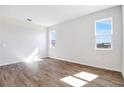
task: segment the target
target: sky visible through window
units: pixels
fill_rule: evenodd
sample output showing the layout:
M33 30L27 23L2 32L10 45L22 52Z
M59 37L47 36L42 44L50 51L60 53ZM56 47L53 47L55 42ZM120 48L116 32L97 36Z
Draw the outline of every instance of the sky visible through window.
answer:
M55 47L56 43L56 31L50 31L50 46L51 48Z
M51 40L56 40L56 32L55 31L51 31L50 35L51 33Z
M107 20L96 22L96 43L111 43L112 38L111 35L111 31L112 27L111 24L111 20L109 19Z

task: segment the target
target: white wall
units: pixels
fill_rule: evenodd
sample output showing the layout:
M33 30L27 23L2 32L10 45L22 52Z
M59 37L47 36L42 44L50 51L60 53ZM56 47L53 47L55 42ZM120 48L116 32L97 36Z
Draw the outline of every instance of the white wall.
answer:
M12 18L4 17L0 17L0 65L10 64L12 63L24 61L26 59L35 51L36 55L41 58L47 56L47 33L46 28L33 24L27 21L26 20L22 21Z
M99 67L112 70L121 71L122 59L122 20L121 7L119 6L114 8L113 8L102 11L97 12L86 16L83 16L79 18L66 22L53 26L48 28L49 31L54 30L58 31L57 32L57 43L55 48L49 48L49 57L51 57L65 60L75 62L92 66ZM112 17L113 19L113 50L96 50L94 49L95 43L95 21L96 20L104 18L108 18L106 17Z
M122 63L123 61L122 68L122 74L124 78L124 6L122 6L122 11L123 23L123 60Z

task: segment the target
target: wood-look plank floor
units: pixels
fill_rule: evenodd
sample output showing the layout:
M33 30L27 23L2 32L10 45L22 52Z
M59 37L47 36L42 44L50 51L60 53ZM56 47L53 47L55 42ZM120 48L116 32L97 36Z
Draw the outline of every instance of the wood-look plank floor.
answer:
M88 82L85 84L81 86L86 87L123 87L124 85L124 81L120 72L111 71L97 68L92 67L83 65L75 64L76 63L71 63L59 60L48 58L46 59L41 60L43 61L28 63L22 62L20 63L3 66L0 67L0 86L3 87L70 87L74 85L72 85L67 83L61 80L61 79L65 77L72 76L76 78ZM81 72L86 72L93 74L98 75L98 77L90 81L85 80L74 76L76 74Z

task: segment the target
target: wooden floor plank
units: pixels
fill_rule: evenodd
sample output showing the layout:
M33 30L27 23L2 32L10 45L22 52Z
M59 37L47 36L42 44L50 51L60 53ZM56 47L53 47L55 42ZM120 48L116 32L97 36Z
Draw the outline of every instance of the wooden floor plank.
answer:
M77 79L87 82L85 85L81 85L84 87L123 87L124 85L124 80L120 72L106 70L97 68L84 65L77 64L68 62L55 59L47 58L41 61L29 63L22 62L14 64L3 66L0 67L0 87L71 87L72 85L67 83L67 82L62 81L61 79L66 77L71 76ZM84 79L77 77L73 76L76 74L82 72L89 73L99 76L91 81L88 81Z

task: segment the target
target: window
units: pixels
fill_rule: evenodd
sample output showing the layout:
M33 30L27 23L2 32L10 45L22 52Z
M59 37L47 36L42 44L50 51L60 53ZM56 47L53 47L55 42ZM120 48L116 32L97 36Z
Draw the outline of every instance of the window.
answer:
M50 31L49 35L50 35L49 39L50 37L50 48L54 48L56 45L56 31Z
M95 49L100 49L103 50L101 49L105 50L103 49L107 50L111 50L112 48L112 18L105 18L107 19L97 20L95 23L95 42L96 40L95 45Z

